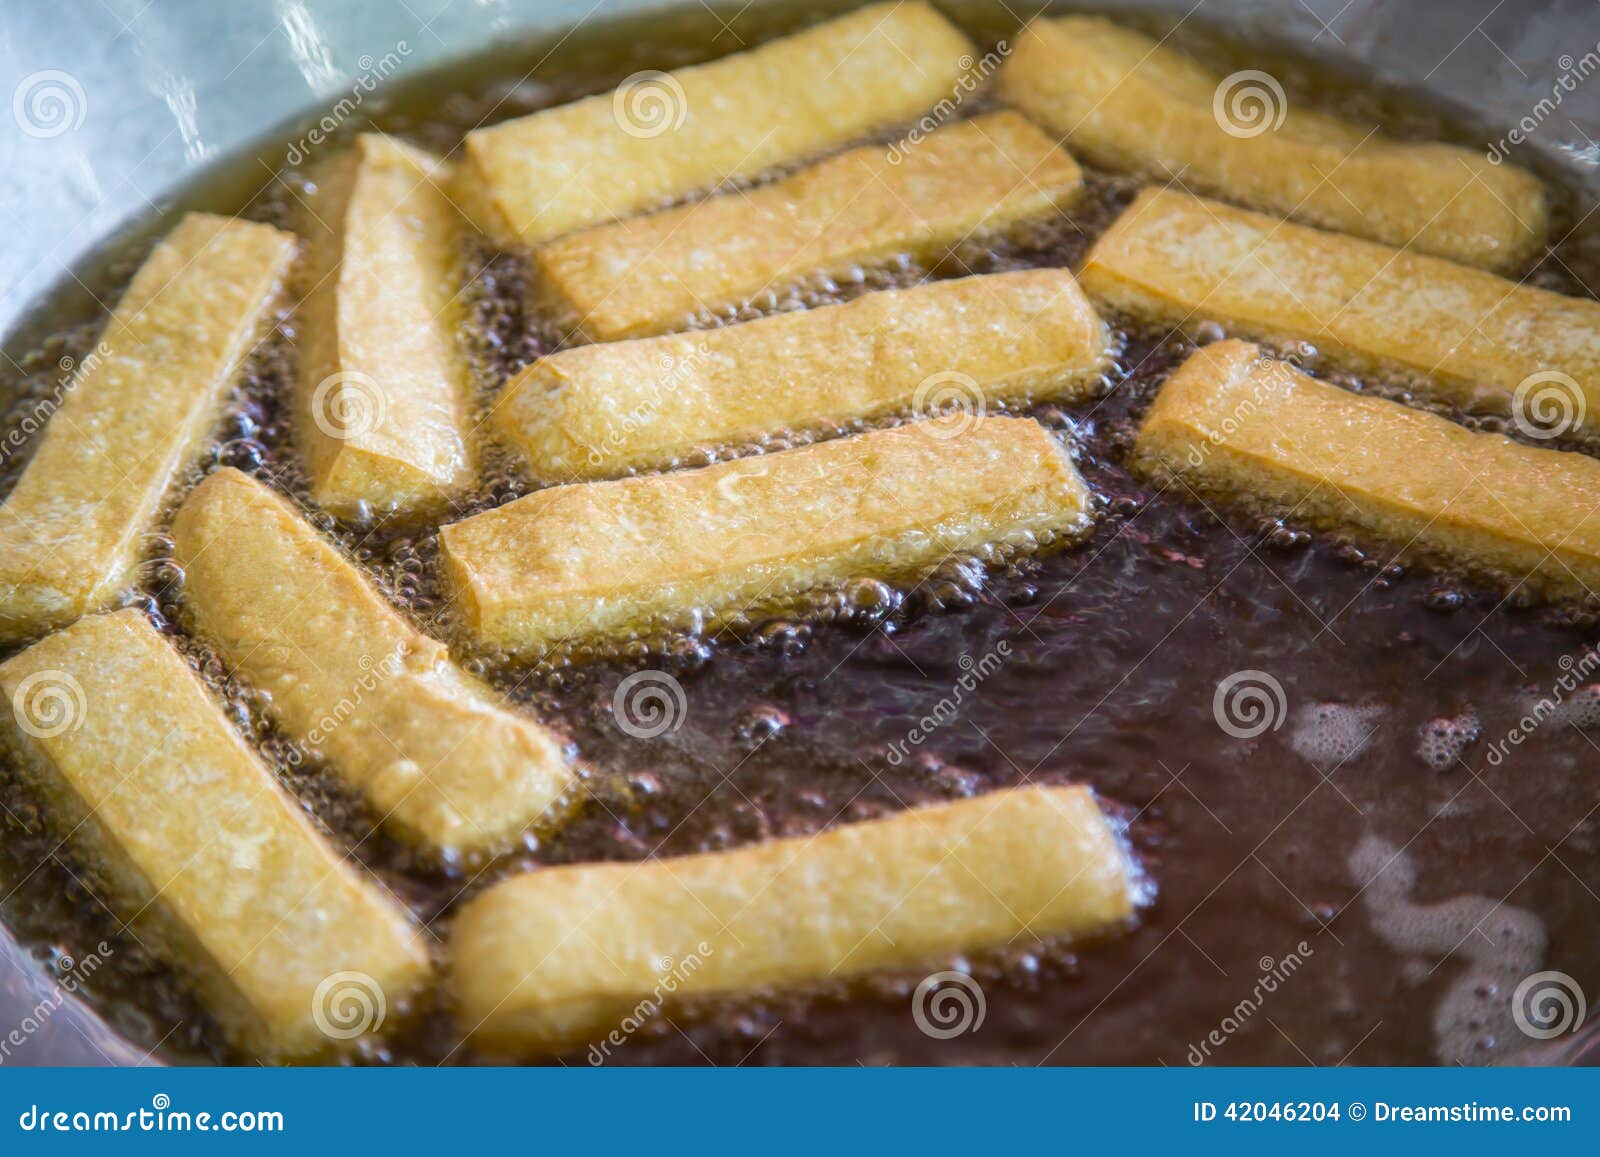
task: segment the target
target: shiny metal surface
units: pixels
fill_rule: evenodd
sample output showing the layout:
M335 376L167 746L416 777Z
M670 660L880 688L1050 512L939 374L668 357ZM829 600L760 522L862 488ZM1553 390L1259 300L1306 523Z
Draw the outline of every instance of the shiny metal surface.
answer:
M579 21L608 19L663 5L650 0L422 0L408 4L265 0L220 4L211 0L13 0L0 9L0 93L11 105L0 117L0 334L13 334L29 306L120 228L158 212L170 196L204 169L286 124L335 102L388 57L409 73L508 40L539 39ZM1144 8L1236 29L1248 39L1284 43L1335 64L1366 69L1378 79L1436 96L1482 126L1485 150L1503 142L1515 160L1556 166L1595 193L1600 188L1600 15L1594 0L1202 0L1195 3L1129 4L1108 0L1085 6L1103 10ZM148 1060L48 977L47 970L0 930L0 1064L127 1064ZM1600 1013L1584 1032L1524 1054L1533 1063L1600 1063Z

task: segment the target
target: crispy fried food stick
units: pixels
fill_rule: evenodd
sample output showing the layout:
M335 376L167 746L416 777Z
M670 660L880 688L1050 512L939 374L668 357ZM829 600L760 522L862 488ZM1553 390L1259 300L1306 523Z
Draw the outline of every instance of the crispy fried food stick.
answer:
M1444 144L1395 141L1303 107L1286 97L1276 78L1254 70L1219 78L1180 53L1101 18L1037 19L1023 31L997 79L1000 98L1054 130L1079 154L1109 168L1132 171L1322 227L1351 233L1396 246L1506 273L1523 267L1544 242L1549 224L1546 198L1538 178L1515 166L1495 164L1475 151Z
M296 249L292 237L269 226L191 213L152 251L111 315L98 348L85 358L50 412L37 452L0 510L0 638L23 639L109 605L140 560L141 543L173 482L193 462L217 420L229 390L278 298Z
M919 140L854 149L751 192L729 194L576 234L546 245L535 253L539 282L560 315L592 341L609 341L682 329L698 314L736 306L771 288L782 288L806 275L835 274L907 253L932 264L968 236L992 234L1072 203L1082 190L1082 174L1077 164L1046 135L1015 112L999 112L944 127Z
M1132 865L1088 788L1021 788L731 851L631 864L602 864L548 869L504 880L469 903L457 918L452 940L453 982L463 1029L484 1046L512 1052L560 1053L603 1035L646 998L683 998L853 976L875 969L919 966L954 952L999 946L1019 937L1104 935L1130 919L1136 902Z
M187 575L186 598L200 629L239 677L270 695L270 710L293 739L324 755L333 769L406 837L452 853L502 846L531 824L546 830L564 821L576 794L575 774L560 739L539 724L505 707L490 691L450 662L445 646L421 633L391 608L348 560L267 487L230 468L213 474L189 497L173 523L176 555Z
M50 806L52 823L75 842L110 906L132 926L140 941L186 971L235 1044L263 1058L311 1058L359 1034L334 1004L339 986L356 985L345 996L394 1009L424 983L430 970L428 953L410 917L383 889L329 845L234 730L191 669L137 610L85 617L0 666L0 686L9 707L0 711L3 740Z
M601 636L621 637L721 620L850 576L926 574L951 555L997 545L1027 546L1039 532L1080 532L1089 526L1089 493L1061 444L1031 419L961 416L944 418L675 473L546 489L443 528L443 566L468 628L479 640L509 652L536 655L568 641Z
M1518 409L1518 390L1533 374L1562 378L1577 419L1592 427L1600 420L1600 303L1509 282L1462 266L1280 221L1176 192L1146 190L1092 249L1079 276L1084 289L1100 304L1136 317L1191 329L1204 320L1219 322L1234 335L1278 343L1313 342L1324 353L1359 370L1402 371L1430 396L1468 408L1504 413Z
M458 187L460 200L482 230L503 245L536 245L573 230L610 221L731 179L749 179L777 166L803 160L912 119L955 93L973 64L973 44L927 3L880 3L735 55L668 74L637 74L614 91L469 133Z
M696 445L718 445L904 409L926 414L942 401L979 402L1081 396L1097 385L1113 357L1113 338L1068 271L1040 269L928 283L914 288L869 294L846 304L796 312L698 333L577 347L538 360L514 378L494 408L494 425L501 438L519 449L536 477L561 481L611 478L629 469L671 466Z
M364 504L376 514L437 511L473 480L466 433L468 366L456 336L463 312L458 303L461 217L442 189L445 169L425 152L371 133L322 167L299 228L308 243L300 317L302 341L297 423L312 476L312 493L317 503L342 518L356 517Z
M1316 381L1246 342L1226 341L1199 350L1166 382L1142 425L1135 456L1144 471L1202 493L1217 494L1322 525L1354 529L1401 548L1468 565L1478 571L1558 597L1600 590L1600 462L1584 454L1532 447L1499 435L1475 432L1439 416Z

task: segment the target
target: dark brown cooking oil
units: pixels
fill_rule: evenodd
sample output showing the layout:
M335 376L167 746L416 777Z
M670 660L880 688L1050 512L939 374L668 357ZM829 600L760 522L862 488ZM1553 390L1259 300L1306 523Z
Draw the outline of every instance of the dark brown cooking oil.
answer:
M1600 982L1600 712L1575 709L1513 746L1504 741L1533 702L1593 657L1596 607L1549 607L1340 538L1155 490L1128 475L1125 455L1144 406L1191 346L1170 334L1123 330L1123 356L1100 401L1029 410L1071 446L1097 497L1099 525L1089 542L996 568L957 562L916 587L869 582L730 634L669 639L518 668L457 643L458 658L574 739L595 771L594 800L562 834L487 863L440 864L372 831L362 804L320 767L294 765L258 702L185 627L182 575L165 534L152 533L134 602L172 636L325 833L385 879L443 943L458 905L493 879L550 864L692 853L794 835L1025 782L1092 784L1120 820L1158 892L1131 935L1102 945L1021 944L929 966L971 971L986 997L982 1028L944 1040L922 1033L910 1011L920 972L697 1003L651 1019L607 1063L1469 1063L1507 1060L1531 1042L1509 1020L1510 988L1537 968L1565 971L1592 994ZM607 89L640 68L670 68L740 49L828 13L810 4L713 13L699 8L583 28L556 47L522 45L391 87L341 134L378 128L449 153L467 129ZM185 988L95 901L69 848L58 849L33 798L4 771L0 920L42 960L83 954L104 938L117 949L84 991L119 1034L165 1058L235 1060ZM1059 220L963 250L933 270L904 261L790 288L719 321L840 300L922 278L1074 264L1136 190L1134 181L1096 172L1087 197ZM288 315L251 365L203 466L236 465L305 498L284 399L294 372L294 318ZM529 304L524 259L475 247L467 256L472 307L465 331L485 401L518 369L563 340ZM454 638L435 580L436 531L346 525L309 511L425 629ZM93 299L61 293L40 308L13 354L22 368L3 383L10 430L91 346L103 317ZM1292 94L1412 137L1477 140L1423 105L1278 55L1273 72ZM263 149L278 176L256 188L254 155L197 184L183 204L285 224L300 181L279 140ZM628 737L612 716L621 679L643 666L672 671L687 692L682 725L650 741ZM1255 670L1282 687L1281 727L1238 739L1217 725L1218 683ZM472 1064L441 1000L361 1060ZM1596 283L1589 239L1569 236L1558 208L1557 255L1531 273L1531 283L1592 297ZM111 301L164 221L130 235L82 278ZM905 743L973 664L1004 645L1010 654L919 744ZM455 514L501 504L528 487L493 457L481 487ZM1225 29L1177 37L1214 66L1250 60ZM954 9L985 44L1013 34L1015 22L999 4ZM1401 383L1351 379L1298 350L1312 373L1412 402ZM13 484L26 453L0 463L0 493ZM1513 433L1496 420L1450 415L1471 425ZM1579 706L1600 697L1600 684L1569 696Z

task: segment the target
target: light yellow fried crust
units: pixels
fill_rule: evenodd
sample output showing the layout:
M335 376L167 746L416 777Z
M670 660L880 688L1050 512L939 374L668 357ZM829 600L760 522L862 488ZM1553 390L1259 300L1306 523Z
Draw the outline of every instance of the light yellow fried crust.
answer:
M389 606L353 565L269 488L234 470L221 470L202 483L181 507L172 531L197 627L241 679L267 693L271 711L291 738L325 757L336 774L365 795L375 813L407 838L450 852L498 848L532 825L546 831L566 819L576 788L575 774L561 740L539 724L508 709L491 691L450 662L445 646L418 631Z
M1101 166L1138 173L1318 226L1351 233L1395 246L1502 272L1519 270L1537 253L1548 232L1548 211L1542 185L1532 174L1454 145L1393 141L1363 127L1311 111L1285 95L1277 79L1255 69L1218 77L1169 47L1098 17L1037 19L1023 31L996 81L1000 98L1062 135L1067 146Z
M405 911L360 867L334 850L235 731L190 668L136 610L85 618L0 666L0 731L24 773L45 796L53 824L71 839L104 901L131 924L140 942L186 972L235 1044L265 1059L310 1058L349 1040L330 991L354 978L367 1001L383 1000L392 1016L427 978L431 966L420 934Z
M46 422L35 455L0 510L0 637L25 638L111 604L141 558L141 543L176 477L192 465L217 420L230 388L277 302L296 250L292 237L269 226L191 213L153 250L114 309L97 348L82 360L69 384L34 415Z
M799 162L912 119L953 94L973 63L973 44L927 3L877 3L795 34L716 61L666 74L637 74L615 90L468 134L457 196L482 230L503 245L535 245L567 232L623 217L731 179L749 179L777 166Z
M1525 286L1463 266L1281 221L1177 192L1145 190L1089 253L1079 277L1084 289L1101 305L1134 317L1192 329L1205 320L1220 323L1231 335L1280 343L1311 341L1323 354L1360 370L1401 371L1430 396L1474 410L1514 412L1519 387L1532 375L1565 375L1576 419L1591 427L1600 419L1600 303Z
M891 146L866 146L832 157L773 184L586 231L543 246L535 254L539 285L566 322L592 341L606 341L683 329L696 315L713 314L810 275L832 275L907 253L932 263L969 236L992 234L1072 203L1082 191L1082 174L1077 164L1044 133L1014 112L999 112L956 123Z
M469 902L457 919L451 943L453 984L462 1030L483 1046L515 1053L558 1053L604 1037L640 1004L853 976L870 970L927 964L955 952L998 946L1018 937L1103 934L1129 920L1136 896L1130 862L1088 788L1022 788L733 851L631 864L602 864L547 869L508 879Z
M1089 493L1063 447L1033 420L958 415L675 473L549 488L444 528L441 535L444 574L469 632L483 642L509 652L536 655L570 641L651 633L736 617L739 612L855 576L925 575L953 554L993 546L1027 546L1039 532L1076 532L1088 528Z
M463 311L459 303L461 217L442 189L444 170L432 156L388 138L369 134L319 169L299 227L307 243L300 311L300 391L297 410L298 433L311 471L313 497L323 507L346 519L366 508L376 514L438 511L473 480L465 426L469 367L456 339Z
M1137 435L1136 461L1145 473L1172 480L1179 492L1217 494L1314 524L1357 530L1394 547L1467 565L1481 573L1557 597L1600 591L1600 462L1585 454L1532 447L1497 434L1478 433L1438 416L1322 383L1242 342L1226 341L1199 350L1164 385Z
M614 477L630 469L671 466L696 445L720 445L908 408L925 415L942 403L1082 397L1097 385L1113 358L1113 338L1067 270L1040 269L943 281L865 295L847 304L782 314L734 326L678 335L577 347L537 360L513 379L493 409L494 430L518 449L535 477L560 482Z

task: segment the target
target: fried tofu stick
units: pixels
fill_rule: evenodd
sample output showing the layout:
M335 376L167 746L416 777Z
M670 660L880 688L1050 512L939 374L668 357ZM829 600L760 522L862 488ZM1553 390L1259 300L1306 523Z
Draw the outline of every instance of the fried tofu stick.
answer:
M1514 283L1458 265L1276 220L1177 192L1146 190L1094 247L1080 272L1080 283L1096 302L1135 317L1192 328L1203 320L1217 321L1233 335L1279 343L1310 341L1322 352L1359 370L1402 371L1430 396L1471 409L1505 413L1515 410L1518 387L1532 375L1554 373L1570 376L1574 417L1592 428L1600 419L1600 303Z
M535 255L539 284L564 318L590 340L609 341L685 328L695 317L742 304L771 288L781 288L807 275L832 275L907 253L932 264L970 235L994 233L1072 203L1082 190L1082 170L1049 137L1015 113L1001 111L941 128L919 140L850 150L772 184L744 193L733 193L573 235L540 248Z
M441 188L443 169L433 157L386 137L368 134L322 168L303 215L301 234L306 238L305 291L300 309L301 353L298 430L312 476L312 494L317 503L340 517L355 518L366 509L381 515L437 511L473 480L465 428L469 369L456 337L462 314L458 299L462 219Z
M616 90L467 134L458 196L482 230L503 245L536 245L570 231L627 216L732 179L749 179L780 165L799 162L912 119L953 94L973 64L974 48L968 39L927 3L879 3L741 53L669 74L638 74Z
M108 904L133 927L139 941L185 971L234 1043L265 1059L311 1058L379 1024L378 1002L390 1013L426 981L431 965L420 934L405 911L353 862L334 851L235 731L190 668L137 610L85 618L0 665L0 688L10 709L0 711L0 734L49 805L53 825L72 838ZM332 1001L340 984L354 984L347 997L366 1002L363 1024L349 1024Z
M1180 53L1099 17L1037 19L1022 32L997 81L1000 98L1057 132L1080 155L1108 168L1131 171L1321 227L1348 232L1393 246L1503 272L1519 270L1539 251L1549 227L1546 199L1538 178L1514 166L1494 164L1476 151L1445 144L1394 141L1351 123L1308 110L1286 97L1276 78L1255 70L1219 78Z
M1042 532L1081 532L1089 526L1089 493L1063 447L1033 420L963 415L954 426L944 418L668 474L550 488L443 528L443 568L468 630L481 641L508 652L535 655L578 639L637 635L720 622L826 584L857 576L904 576L928 574L952 554L996 546L1026 547Z
M1081 396L1098 384L1114 355L1113 338L1068 271L1041 269L951 280L866 295L846 304L789 313L710 331L572 348L538 360L512 380L493 411L499 437L520 450L536 477L561 481L613 477L630 469L671 466L696 445L722 445L774 432L811 430L821 424L910 409L926 414L947 392L969 406L995 401Z
M186 598L201 632L242 679L269 694L270 709L292 739L323 755L337 775L364 794L377 814L410 839L451 853L502 846L531 824L545 831L565 820L576 790L575 774L561 741L541 725L505 707L491 691L451 663L444 645L420 633L387 604L353 565L269 488L230 468L211 475L184 503L173 526L177 558L187 574Z
M0 638L24 639L111 604L141 559L140 536L148 531L174 479L192 465L215 424L232 385L277 300L296 250L292 237L269 226L191 213L151 252L113 312L97 349L83 360L43 432L36 453L0 510Z
M1136 903L1131 863L1089 789L1029 787L835 828L816 836L782 839L738 850L629 864L600 864L546 869L505 880L470 902L458 917L451 940L453 983L463 1029L480 1045L509 1052L557 1054L603 1036L640 1004L853 976L876 969L916 967L956 952L1000 946L1020 937L1107 934L1129 919Z
M1147 474L1178 480L1178 486L1233 499L1325 526L1354 529L1402 549L1467 565L1475 571L1557 597L1600 591L1600 462L1585 454L1532 447L1499 435L1475 432L1441 417L1316 381L1246 342L1226 341L1200 349L1166 382L1142 425L1136 444L1136 460Z

